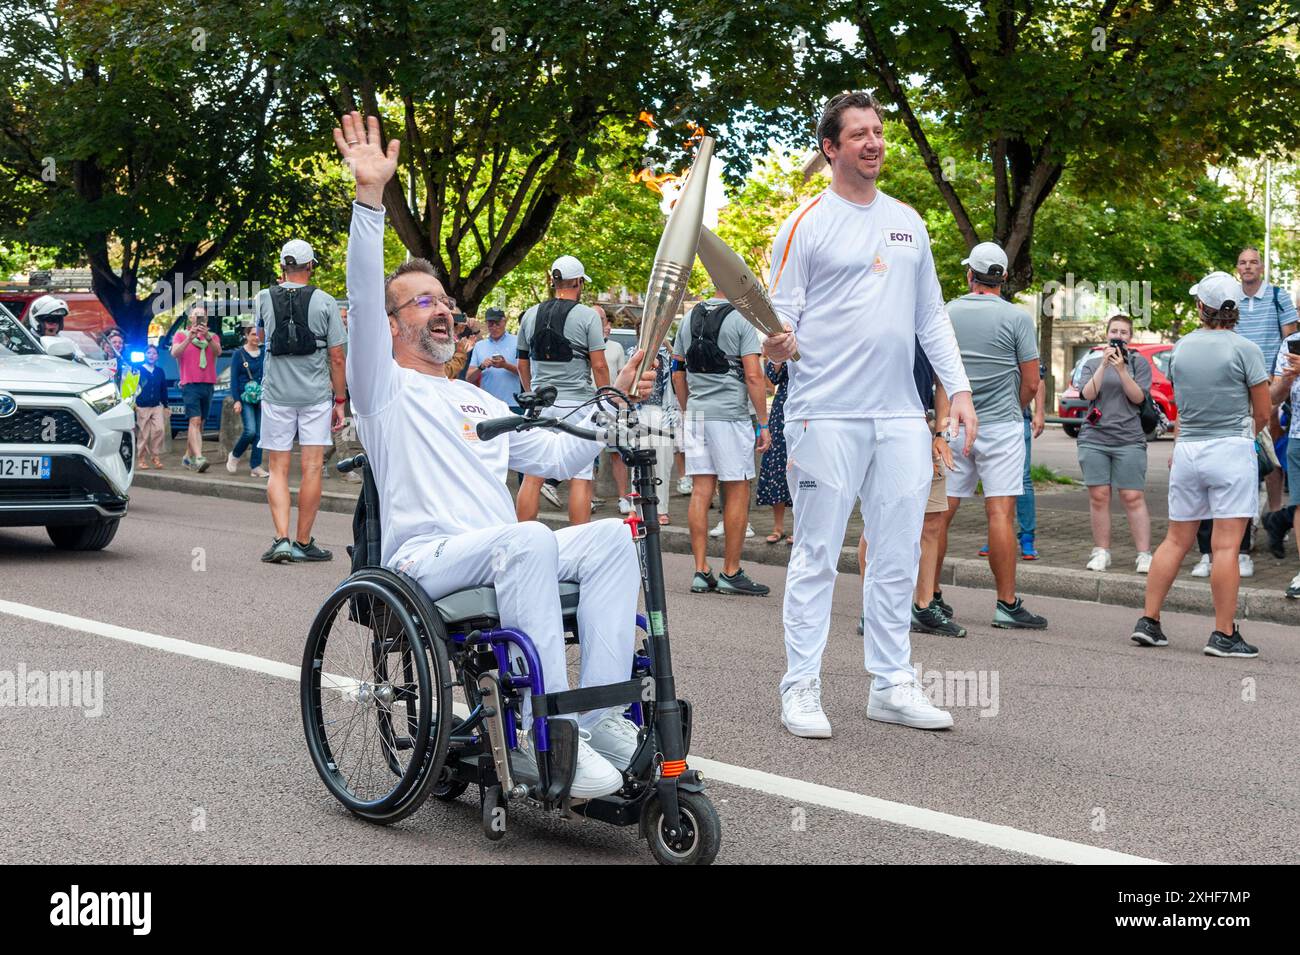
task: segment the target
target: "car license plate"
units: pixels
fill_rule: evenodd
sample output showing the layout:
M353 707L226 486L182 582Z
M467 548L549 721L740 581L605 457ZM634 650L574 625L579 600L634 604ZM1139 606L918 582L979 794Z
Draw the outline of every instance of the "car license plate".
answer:
M169 413L173 415L183 415L185 412L185 406L182 404L169 405Z
M51 476L51 458L47 456L31 456L29 457L0 457L0 479L48 480Z

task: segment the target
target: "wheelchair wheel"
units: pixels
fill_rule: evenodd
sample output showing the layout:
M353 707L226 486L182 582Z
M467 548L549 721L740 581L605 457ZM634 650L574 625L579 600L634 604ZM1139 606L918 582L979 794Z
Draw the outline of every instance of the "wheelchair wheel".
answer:
M300 706L311 760L331 793L354 814L381 824L396 821L417 809L440 772L450 728L451 698L445 693L447 666L445 648L431 635L424 611L382 572L366 571L346 580L328 599L314 620L304 652Z
M721 840L721 825L715 809L705 794L678 789L678 799L683 828L675 835L670 835L664 822L662 807L657 796L651 796L646 804L642 821L642 831L646 838L653 856L661 865L710 865L719 851Z

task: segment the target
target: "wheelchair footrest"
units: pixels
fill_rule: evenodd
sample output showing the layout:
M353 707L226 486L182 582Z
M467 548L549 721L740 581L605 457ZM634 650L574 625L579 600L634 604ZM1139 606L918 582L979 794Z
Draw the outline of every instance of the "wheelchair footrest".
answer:
M653 693L653 680L647 677L609 685L545 694L534 697L532 705L537 715L548 716L607 708L646 701L646 691Z
M557 804L566 799L575 777L579 736L577 722L569 719L556 719L548 723L548 733L549 747L545 754L538 752L538 758L547 757L549 765L549 783L544 798L548 803Z

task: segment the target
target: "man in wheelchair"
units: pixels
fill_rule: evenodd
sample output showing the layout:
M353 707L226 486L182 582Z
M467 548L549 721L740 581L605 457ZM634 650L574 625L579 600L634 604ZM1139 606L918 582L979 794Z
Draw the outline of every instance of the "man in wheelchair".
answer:
M443 366L456 352L452 318L456 310L428 260L413 258L383 277L384 190L397 168L398 141L382 145L377 118L352 113L334 130L335 142L357 181L347 260L349 315L347 383L358 429L381 497L382 564L410 575L435 599L466 588L494 584L502 625L526 631L537 646L547 693L568 690L558 581L578 581L581 593L577 616L582 639L580 680L583 688L626 681L631 671L640 570L633 537L619 520L603 520L554 532L539 522L518 523L506 479L509 470L565 480L585 468L603 447L598 443L543 429L508 434L496 441L479 441L477 422L510 414L507 404L470 383L447 378ZM572 797L593 798L617 791L637 743L637 729L616 709L579 714L580 742ZM614 386L642 398L653 388L653 370L638 379L639 353L630 359ZM531 739L520 734L518 774L536 779L536 759ZM571 423L589 427L590 411Z

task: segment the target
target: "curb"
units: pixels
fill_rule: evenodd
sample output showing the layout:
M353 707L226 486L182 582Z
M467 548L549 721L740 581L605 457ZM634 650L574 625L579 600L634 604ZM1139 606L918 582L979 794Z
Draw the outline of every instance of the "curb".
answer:
M1022 594L1053 597L1142 609L1146 580L1137 574L1099 573L1020 562L1017 566L1017 591ZM266 497L265 485L230 481L204 475L136 473L134 486L264 504ZM1281 592L1244 588L1239 591L1238 616L1244 619L1290 624L1300 623L1300 602L1287 600ZM993 575L987 561L967 558L946 559L939 583L993 591ZM1212 615L1213 605L1209 585L1176 580L1165 602L1164 610ZM744 562L784 566L788 552L785 544L767 545L760 537L746 541L742 554ZM357 493L350 484L347 491L329 489L330 479L322 493L320 510L351 515L356 507ZM681 526L671 525L659 529L663 552L690 555L689 532ZM857 548L843 547L837 570L849 574L857 574ZM539 520L556 530L567 525L567 515L557 511L541 511ZM708 556L722 558L722 542L709 539ZM296 504L297 487L290 486L291 494Z

